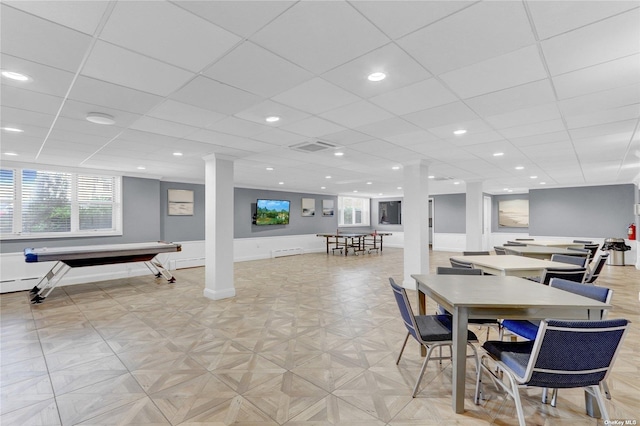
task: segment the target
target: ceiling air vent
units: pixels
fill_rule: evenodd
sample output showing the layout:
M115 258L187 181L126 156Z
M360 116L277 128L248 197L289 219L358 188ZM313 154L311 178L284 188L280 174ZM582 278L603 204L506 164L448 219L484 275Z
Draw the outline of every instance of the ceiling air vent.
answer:
M339 146L326 142L320 141L312 141L310 142L305 142L297 144L290 146L291 149L299 151L308 153L317 152L328 149L334 149Z
M443 176L441 177L435 177L434 180L437 181L447 181L455 179L453 177Z

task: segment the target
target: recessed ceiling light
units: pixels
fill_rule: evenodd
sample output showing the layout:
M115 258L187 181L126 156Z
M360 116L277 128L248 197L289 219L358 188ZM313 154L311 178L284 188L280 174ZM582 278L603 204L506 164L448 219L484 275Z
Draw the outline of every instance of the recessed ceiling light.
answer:
M456 135L461 135L467 133L467 130L461 129L457 130L456 129L453 133Z
M529 177L532 179L535 179L539 177L537 176L533 175Z
M321 189L326 189L326 187L324 186L322 186Z
M97 124L106 125L111 125L115 124L115 121L113 116L107 114L99 113L90 113L86 115L86 120L93 123Z
M4 155L9 156L18 156L18 154L14 152L5 152Z
M430 175L429 174L428 179L433 179L436 177L434 175Z
M284 182L278 182L279 185L284 185Z
M272 171L275 169L272 167L266 167L266 170L268 171Z
M180 152L174 152L173 155L176 156L181 156L184 154Z
M498 156L502 156L505 154L502 152L497 152L492 155L498 157Z
M509 191L509 188L504 188L504 191Z
M400 190L403 188L400 186L398 186L397 189Z
M331 179L331 177L332 176L328 175L324 177L327 179Z
M452 184L456 185L459 185L461 183L457 181Z
M16 133L20 133L24 132L22 129L10 127L2 127L2 130L9 132Z
M353 190L354 193L357 193L359 191L357 190Z
M547 183L545 182L540 182L540 185L544 185Z
M514 191L510 189L507 191L510 192L510 193Z
M516 166L515 169L518 170L523 170L524 168L524 166Z
M371 185L373 183L371 182L366 182L367 185Z
M268 116L270 117L266 117L265 120L266 121L270 123L272 123L276 122L280 120L280 117L276 116Z
M137 169L140 170L144 170L147 168L143 166L138 166Z
M378 195L383 195L383 193L378 193Z
M401 168L398 166L394 166L393 165L392 170L398 170Z
M337 157L342 157L344 154L344 152L334 152L333 155L335 155Z
M382 72L376 72L372 73L367 77L369 81L371 81L375 82L383 80L386 78L386 74Z
M2 76L17 81L23 81L21 82L33 80L27 75L16 72L6 70L1 72Z

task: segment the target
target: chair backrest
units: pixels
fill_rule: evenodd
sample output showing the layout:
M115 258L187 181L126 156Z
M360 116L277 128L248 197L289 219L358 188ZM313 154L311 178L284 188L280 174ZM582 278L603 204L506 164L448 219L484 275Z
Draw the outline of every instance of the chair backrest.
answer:
M541 279L541 283L548 285L552 278L560 278L580 283L584 281L586 273L586 268L581 268L558 269L552 268L546 268L543 272Z
M496 255L506 255L506 250L504 247L498 246L494 246L494 250L496 253Z
M472 263L456 260L450 257L450 263L453 268L463 268L472 269L473 267Z
M605 303L610 303L614 291L608 288L579 283L559 278L551 278L549 286L560 289L596 300ZM607 310L602 310L597 318L591 318L589 319L601 320L606 318Z
M573 243L591 244L593 243L593 241L583 240L573 240Z
M483 271L480 269L469 268L437 267L436 272L439 275L483 275Z
M584 248L589 250L591 254L591 259L595 258L598 252L599 248L599 244L586 244L585 243Z
M573 247L567 247L567 250L569 250L582 253L591 253L591 250L583 248Z
M618 319L595 321L577 321L548 319L542 321L524 375L524 385L551 388L573 388L596 385L605 380L618 353L621 344L628 329L629 322L624 319Z
M404 288L396 284L394 280L390 276L389 281L404 323L408 331L416 340L421 341L413 312Z
M590 271L585 279L585 283L591 284L595 282L602 270L609 256L609 253L605 253L599 255L597 259L594 261L594 265L591 271Z
M534 238L516 238L515 241L534 241Z
M474 255L490 255L490 252L488 251L463 251L463 255L467 256Z
M509 241L506 243L502 245L505 246L526 246L526 244L518 242L513 241Z
M587 262L587 257L560 254L552 254L551 261L562 262L562 263L573 264L581 267L585 267Z

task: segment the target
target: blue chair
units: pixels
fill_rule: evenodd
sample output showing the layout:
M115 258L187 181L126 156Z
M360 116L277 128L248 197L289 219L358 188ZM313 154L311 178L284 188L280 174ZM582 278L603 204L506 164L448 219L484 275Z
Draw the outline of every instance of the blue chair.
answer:
M564 263L576 265L580 267L586 267L588 258L588 256L571 255L557 254L552 254L551 261L559 262Z
M482 372L488 373L494 383L508 393L514 400L520 425L525 426L525 419L519 392L520 388L532 387L549 388L582 388L596 400L602 417L606 423L609 419L606 407L599 385L606 379L627 331L629 322L624 319L619 319L596 321L573 321L548 319L541 322L538 334L534 341L515 342L489 341L482 344L486 354L482 355L476 382L475 403L479 403L482 391Z
M548 286L552 278L559 278L576 282L581 283L584 281L587 272L586 267L578 267L576 268L563 269L555 268L547 268L543 270L543 274L540 278L540 282Z
M507 255L506 250L504 247L500 246L494 246L494 250L497 256L498 255Z
M463 255L466 256L487 255L491 255L489 251L463 251Z
M473 264L469 262L462 261L451 258L450 259L450 263L453 268L468 269L473 269Z
M443 356L431 358L432 350L437 347L447 346L452 347L452 324L451 317L446 315L421 315L415 316L412 310L404 288L396 284L393 278L388 278L392 289L405 326L407 330L407 334L395 365L399 363L405 347L410 336L427 349L427 352L412 394L413 398L417 394L420 383L426 369L427 364L430 359L435 359L442 360ZM471 343L479 342L474 332L468 331L467 339L468 345L472 348L476 363L476 369L478 366L479 360L475 346Z
M601 272L608 258L609 253L605 253L600 255L594 262L593 266L588 272L585 278L584 282L587 284L593 284L596 280Z

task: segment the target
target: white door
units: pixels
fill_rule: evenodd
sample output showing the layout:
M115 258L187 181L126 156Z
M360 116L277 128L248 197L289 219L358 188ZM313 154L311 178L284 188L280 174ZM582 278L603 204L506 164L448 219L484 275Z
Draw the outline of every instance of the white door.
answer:
M483 243L483 250L491 250L491 197L484 196L483 201L483 235L482 239Z

